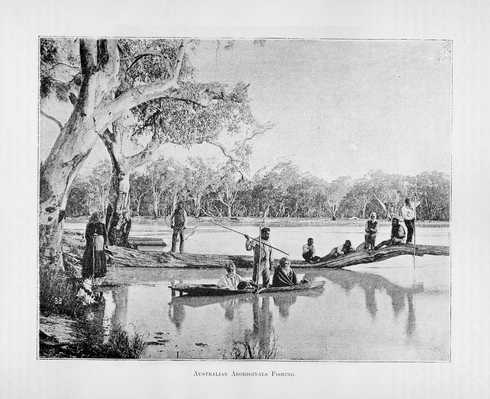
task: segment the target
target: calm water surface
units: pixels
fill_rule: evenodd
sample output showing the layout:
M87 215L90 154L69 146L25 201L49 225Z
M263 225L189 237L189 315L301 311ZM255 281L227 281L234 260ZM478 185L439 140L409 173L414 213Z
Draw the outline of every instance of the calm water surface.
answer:
M449 361L450 323L450 257L425 256L416 258L415 265L411 256L404 256L373 264L353 266L348 270L314 270L306 271L310 276L326 281L323 290L313 292L197 298L171 297L168 282L173 279L202 283L214 283L224 272L220 270L185 270L117 269L111 272L137 282L128 286L105 291L106 305L102 321L109 330L116 323L130 331L139 331L148 343L144 358L205 358L220 359L230 356L235 341L247 341L255 348L265 351L277 350L276 359ZM301 246L309 236L314 237L320 256L349 238L355 245L363 240L362 226L278 227L272 229L271 237L274 244L291 253L292 258L300 258ZM190 252L239 254L245 253L243 237L217 228L208 227L198 229L187 243L186 250ZM449 245L449 233L447 228L418 227L416 242ZM135 234L159 235L168 241L169 229L157 226L136 226ZM378 241L389 235L389 226L381 226ZM252 235L258 230L253 226L239 226L242 230ZM238 270L243 276L251 276L251 270Z

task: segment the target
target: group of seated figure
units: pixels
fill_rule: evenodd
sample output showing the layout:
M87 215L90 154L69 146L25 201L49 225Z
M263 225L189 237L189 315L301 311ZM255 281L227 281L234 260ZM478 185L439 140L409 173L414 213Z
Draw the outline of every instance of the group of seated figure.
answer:
M391 231L390 238L381 242L376 246L377 225L378 223L376 213L372 212L365 226L365 240L357 248L353 248L350 240L346 240L342 246L335 247L326 255L322 257L316 256L315 253L314 239L310 237L303 246L302 251L302 255L305 261L309 263L316 263L325 261L344 255L358 251L362 251L366 250L370 252L387 246L404 244L406 234L404 228L397 217L393 217L391 221Z
M300 281L298 279L296 274L291 267L291 262L288 258L284 257L279 260L279 265L274 270L272 281L272 287L284 287L296 285L299 283L306 283L309 281L304 278ZM226 274L219 279L217 286L224 289L237 290L258 288L258 284L253 281L248 280L239 275L236 271L234 263L230 263L225 266Z

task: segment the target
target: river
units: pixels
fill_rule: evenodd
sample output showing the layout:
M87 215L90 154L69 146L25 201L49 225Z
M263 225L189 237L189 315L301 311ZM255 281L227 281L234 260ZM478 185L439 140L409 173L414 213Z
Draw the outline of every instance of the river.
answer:
M141 333L148 344L143 357L153 359L220 359L233 357L246 341L254 354L281 360L437 361L448 361L450 356L450 257L428 256L413 258L409 256L400 256L382 262L351 267L347 270L301 270L297 276L305 274L326 282L323 290L293 294L289 293L213 298L172 297L167 283L173 279L199 283L214 283L224 272L220 270L192 270L118 269L110 271L136 283L104 291L106 301L102 323L109 329L117 324L128 331ZM273 227L271 233L271 240L276 246L289 252L292 258L300 258L302 245L310 235L314 238L320 256L349 238L355 246L363 240L362 224L334 226ZM243 237L216 227L198 227L186 244L187 252L245 254ZM417 243L440 245L449 245L449 229L444 227L417 227ZM169 229L165 226L135 226L134 235L158 235L169 241ZM378 241L389 236L389 225L379 227ZM257 226L239 226L241 230L253 236L257 234ZM251 270L238 270L243 276L251 276Z

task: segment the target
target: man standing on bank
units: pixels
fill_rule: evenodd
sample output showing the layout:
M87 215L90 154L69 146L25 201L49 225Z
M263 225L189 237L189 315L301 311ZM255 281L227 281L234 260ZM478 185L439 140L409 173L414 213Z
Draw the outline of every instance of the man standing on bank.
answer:
M180 239L180 247L179 249L180 253L184 253L184 231L187 226L187 215L182 202L179 202L176 208L171 217L170 221L171 227L173 230L172 239L172 243L171 252L175 254L176 250L177 240Z
M245 246L247 251L251 251L253 249L254 253L253 266L253 274L252 278L254 283L258 285L259 279L259 275L262 275L263 287L269 287L270 275L273 268L272 248L269 246L270 230L267 226L261 229L261 235L255 239L250 239L249 235L245 235L246 241Z
M407 228L407 238L406 243L411 244L415 229L416 208L420 203L419 201L415 201L412 203L407 197L405 200L405 204L402 208L401 211L404 222Z

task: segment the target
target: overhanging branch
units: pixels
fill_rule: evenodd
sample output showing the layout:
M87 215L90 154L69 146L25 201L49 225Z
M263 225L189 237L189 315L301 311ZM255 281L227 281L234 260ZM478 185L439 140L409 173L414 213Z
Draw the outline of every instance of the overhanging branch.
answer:
M177 58L171 78L136 87L126 91L105 107L101 108L97 113L96 120L98 125L96 130L100 130L113 121L118 119L126 110L131 109L141 104L165 95L167 91L177 87L180 73L182 68L187 41L182 41L177 54Z
M42 110L40 110L40 114L47 118L55 123L56 123L60 130L63 129L63 124L57 119L53 116L48 114Z

